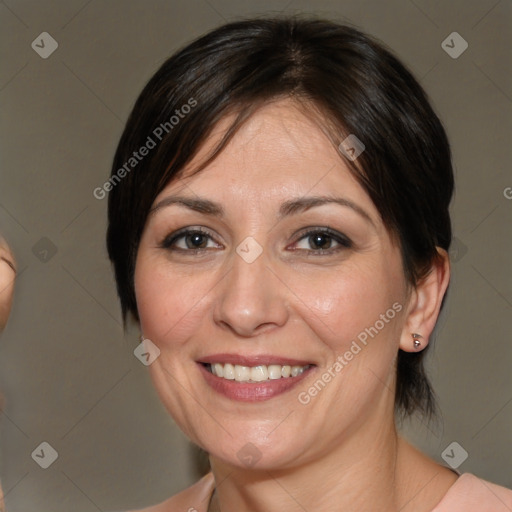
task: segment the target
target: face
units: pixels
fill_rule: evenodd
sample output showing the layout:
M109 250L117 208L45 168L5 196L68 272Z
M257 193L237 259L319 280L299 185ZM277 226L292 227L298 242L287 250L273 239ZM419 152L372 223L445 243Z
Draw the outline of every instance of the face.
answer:
M14 258L5 240L0 235L0 331L2 331L6 323L10 312L14 285L15 273Z
M157 392L179 426L190 438L217 459L239 467L257 459L260 468L290 467L322 456L366 425L392 421L394 366L406 310L407 288L398 247L394 244L369 196L359 185L319 126L286 100L266 105L249 119L214 162L199 173L170 183L155 200L141 239L136 263L135 288L142 333L160 349L160 355L149 367ZM232 118L224 119L187 169L203 159L222 136Z

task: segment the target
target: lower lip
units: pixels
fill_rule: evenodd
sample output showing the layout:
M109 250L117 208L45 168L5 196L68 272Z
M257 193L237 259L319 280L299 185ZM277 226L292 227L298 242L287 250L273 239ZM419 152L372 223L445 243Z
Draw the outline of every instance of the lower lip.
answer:
M267 400L291 390L296 386L314 370L314 366L310 367L301 374L295 377L291 377L276 379L255 383L240 382L219 377L213 374L202 364L198 363L200 369L208 385L216 391L230 399L245 402L254 402Z

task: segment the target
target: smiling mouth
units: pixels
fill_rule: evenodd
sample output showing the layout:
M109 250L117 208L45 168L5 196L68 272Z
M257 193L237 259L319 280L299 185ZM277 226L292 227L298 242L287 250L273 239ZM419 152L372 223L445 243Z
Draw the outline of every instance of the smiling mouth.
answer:
M300 376L314 365L309 364L302 366L281 365L277 364L252 366L245 366L228 363L202 363L207 371L216 376L225 380L243 383L261 383L267 381L273 381L283 379L288 379Z

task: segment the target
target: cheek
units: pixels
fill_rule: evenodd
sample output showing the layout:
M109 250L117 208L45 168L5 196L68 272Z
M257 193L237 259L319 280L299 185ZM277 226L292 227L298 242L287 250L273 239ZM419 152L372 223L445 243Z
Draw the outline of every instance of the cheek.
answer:
M168 344L170 348L178 348L197 327L198 323L203 316L204 300L213 285L205 274L170 272L168 265L149 258L140 258L137 263L135 274L135 291L142 332L145 336L153 341L158 345Z
M296 304L301 305L301 316L308 319L308 324L332 351L337 353L346 351L353 340L358 338L364 341L365 335L369 338L368 329L374 334L375 323L378 331L389 333L391 324L398 324L397 320L402 298L402 275L384 267L384 263L371 259L366 262L346 265L323 276L315 275L302 280L295 277L294 292L299 299Z
M388 390L392 388L395 372L394 368L405 309L404 298L404 279L400 267L391 269L389 263L380 263L375 260L364 265L347 265L344 269L332 274L329 279L323 279L323 287L315 289L301 281L297 283L297 294L303 301L300 315L317 339L321 340L324 353L323 359L324 365L315 382L309 387L301 388L298 398L300 404L310 404L318 410L329 409L337 419L333 431L357 418L361 421L374 411L383 398L390 399Z

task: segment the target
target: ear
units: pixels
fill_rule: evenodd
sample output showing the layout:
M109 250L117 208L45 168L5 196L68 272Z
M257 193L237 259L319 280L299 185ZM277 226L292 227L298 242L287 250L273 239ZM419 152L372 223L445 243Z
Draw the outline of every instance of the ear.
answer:
M437 247L438 256L432 265L429 274L420 281L411 293L407 315L401 336L399 345L402 350L408 352L417 352L424 349L428 343L440 312L442 301L448 287L450 276L450 263L447 251ZM416 348L414 341L416 338L420 343ZM412 334L419 334L419 337Z

